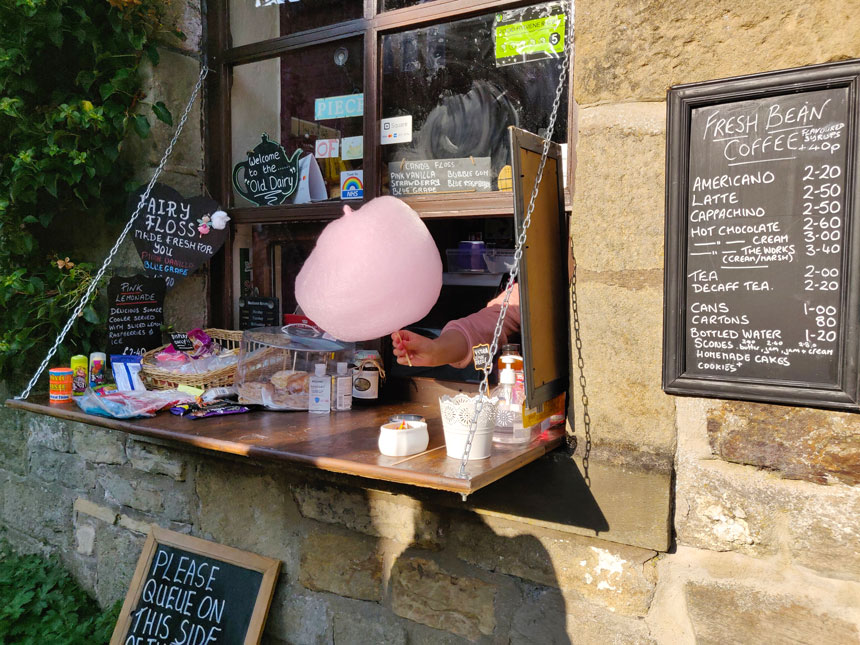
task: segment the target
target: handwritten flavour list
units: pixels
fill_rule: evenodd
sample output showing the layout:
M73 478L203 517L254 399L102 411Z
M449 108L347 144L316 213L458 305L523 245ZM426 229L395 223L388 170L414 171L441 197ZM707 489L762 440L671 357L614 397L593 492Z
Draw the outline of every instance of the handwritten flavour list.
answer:
M835 385L837 376L836 349L839 335L845 186L847 88L760 99L692 110L691 125L687 278L688 330L686 353L687 373L769 378L803 373L805 381Z
M827 69L846 70L839 64L687 86L671 90L667 243L667 312L664 387L669 392L707 394L709 390L732 397L829 405L857 409L857 279L851 239L856 233L854 223L856 81L822 82ZM680 147L670 139L688 137Z

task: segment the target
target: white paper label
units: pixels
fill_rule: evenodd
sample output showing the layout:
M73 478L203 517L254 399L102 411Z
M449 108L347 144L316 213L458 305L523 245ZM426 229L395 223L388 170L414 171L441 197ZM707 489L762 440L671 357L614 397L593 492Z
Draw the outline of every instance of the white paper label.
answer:
M317 159L330 158L336 158L340 155L339 148L339 139L318 139L315 144L315 150L314 155Z
M346 160L363 159L363 136L359 136L347 137L342 138L341 143L341 159Z
M382 119L380 122L380 144L384 145L410 142L412 139L412 116L408 115Z

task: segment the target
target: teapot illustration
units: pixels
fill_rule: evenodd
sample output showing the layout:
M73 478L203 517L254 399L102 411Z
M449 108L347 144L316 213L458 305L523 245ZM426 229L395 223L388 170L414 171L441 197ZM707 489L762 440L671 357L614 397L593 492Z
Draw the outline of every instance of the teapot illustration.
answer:
M247 160L236 164L233 171L233 184L237 192L247 200L257 205L274 205L282 203L295 192L299 182L298 160L301 154L301 149L295 150L292 157L288 157L283 147L263 133L259 144L248 155ZM240 170L244 176L239 180Z

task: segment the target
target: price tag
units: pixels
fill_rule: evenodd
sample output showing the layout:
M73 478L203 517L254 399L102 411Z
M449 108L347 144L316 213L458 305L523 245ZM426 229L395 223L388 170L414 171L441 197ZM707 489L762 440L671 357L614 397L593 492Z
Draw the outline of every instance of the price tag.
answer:
M176 333L170 333L171 341L173 346L177 351L184 352L192 351L194 348L193 342L188 337L187 332L178 332Z
M491 360L490 347L488 344L480 344L472 347L473 358L473 362L476 370L480 371L490 364Z

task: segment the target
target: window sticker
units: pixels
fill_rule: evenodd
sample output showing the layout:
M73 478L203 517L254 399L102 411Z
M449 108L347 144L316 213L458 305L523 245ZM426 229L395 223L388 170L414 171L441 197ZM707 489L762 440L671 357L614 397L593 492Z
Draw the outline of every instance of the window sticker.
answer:
M332 158L336 158L340 156L340 150L339 152L340 143L338 139L320 139L315 142L315 150L314 155L317 159Z
M363 185L363 170L355 170L351 171L341 171L341 199L362 199L364 194Z
M348 160L363 159L363 135L358 135L360 136L344 137L341 141L341 160Z
M363 116L364 108L364 101L363 94L351 94L347 95L321 98L316 98L314 102L315 113L314 120L336 119L352 117L359 117Z
M412 115L407 115L382 119L380 122L380 144L385 145L392 144L407 143L412 141Z
M564 52L566 17L562 4L549 4L525 9L499 13L494 22L496 65L501 66L526 63L551 58L556 58Z
M390 193L395 196L402 196L433 193L483 192L492 191L491 168L491 157L466 157L468 158L427 160L403 160L389 163Z

